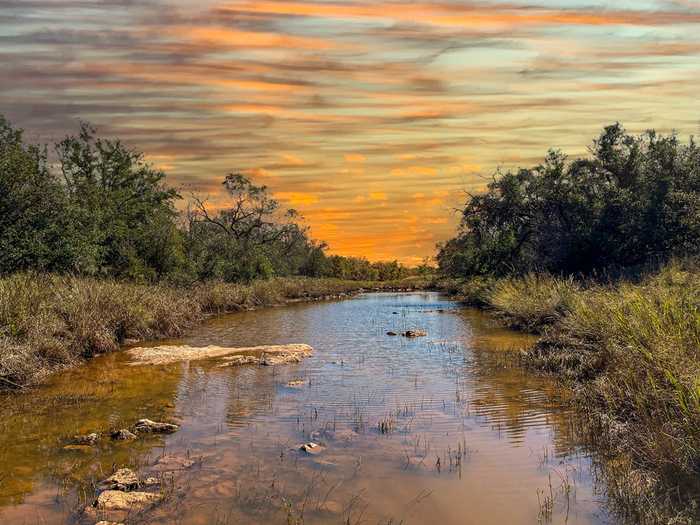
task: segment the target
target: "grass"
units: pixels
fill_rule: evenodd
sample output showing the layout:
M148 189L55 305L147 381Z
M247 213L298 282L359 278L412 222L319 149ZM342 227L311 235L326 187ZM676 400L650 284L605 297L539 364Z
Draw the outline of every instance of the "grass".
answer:
M243 284L208 282L182 288L161 284L147 285L116 281L31 273L20 273L0 279L0 390L16 389L37 383L53 371L79 363L82 359L118 349L124 342L181 335L208 315L280 304L296 300L311 300L355 292L361 289L413 289L429 287L431 279L412 278L400 281L376 282L346 281L334 279L280 278Z
M535 275L490 282L463 283L461 288L477 292L481 304L511 326L542 334L537 344L524 357L526 365L566 378L575 385L576 399L591 427L591 437L607 459L602 469L615 479L608 485L623 511L634 514L635 522L662 523L697 523L700 519L698 504L700 492L700 268L693 262L675 262L639 280L610 283L581 282L544 275Z

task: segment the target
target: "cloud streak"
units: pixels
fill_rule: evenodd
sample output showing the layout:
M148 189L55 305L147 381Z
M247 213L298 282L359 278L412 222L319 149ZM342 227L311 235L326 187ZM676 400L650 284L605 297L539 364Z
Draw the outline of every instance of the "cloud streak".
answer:
M0 0L0 111L28 130L30 138L49 141L74 130L78 119L89 119L105 134L119 136L148 153L153 162L167 169L175 185L208 193L221 202L219 181L230 171L241 170L271 187L279 199L303 212L315 234L329 242L333 252L415 262L432 252L435 243L450 236L457 218L450 210L464 198L461 190L480 191L494 169L536 162L550 145L574 154L584 152L585 143L605 124L618 119L634 131L650 127L687 133L698 132L697 92L700 87L700 6L685 0L649 0L643 8L597 8L594 1L573 0L404 2L248 0Z

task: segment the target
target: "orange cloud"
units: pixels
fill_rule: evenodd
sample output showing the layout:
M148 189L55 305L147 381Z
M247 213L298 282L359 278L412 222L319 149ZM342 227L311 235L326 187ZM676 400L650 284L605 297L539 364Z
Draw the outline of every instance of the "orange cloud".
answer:
M362 163L366 161L366 157L364 155L356 153L351 153L349 154L345 154L344 157L345 161L349 163Z
M169 30L175 35L189 39L199 44L230 47L235 48L278 48L310 50L324 50L334 46L334 42L316 38L294 36L276 33L259 32L238 30L225 27L207 26L198 27L182 26L174 26Z
M275 192L273 196L279 200L294 206L299 205L309 205L314 204L319 202L319 197L313 194L300 192L287 192L283 191L281 192Z

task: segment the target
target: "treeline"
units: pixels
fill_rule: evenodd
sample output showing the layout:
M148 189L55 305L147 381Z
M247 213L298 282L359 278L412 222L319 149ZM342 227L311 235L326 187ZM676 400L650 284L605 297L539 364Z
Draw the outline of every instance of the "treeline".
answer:
M700 251L700 150L692 138L683 144L675 134L664 136L651 131L639 136L628 134L620 124L606 127L589 148L590 157L570 160L560 151L550 150L542 165L497 174L484 194L471 196L463 209L460 228L457 236L439 247L438 262L444 273L461 276L480 275L521 275L535 270L559 274L585 274L662 263L675 256L697 255Z
M0 115L0 275L29 270L98 277L112 277L146 282L165 281L181 284L213 279L234 282L279 276L334 277L357 280L395 280L413 272L397 262L371 263L364 259L325 255L326 245L312 239L296 211L284 208L264 186L258 186L242 174L229 174L223 182L229 203L222 209L215 209L203 199L193 196L180 213L175 203L183 197L166 185L166 174L146 162L142 153L132 150L119 141L100 138L91 126L82 123L78 135L69 136L55 145L51 153L47 146L26 143L22 133Z

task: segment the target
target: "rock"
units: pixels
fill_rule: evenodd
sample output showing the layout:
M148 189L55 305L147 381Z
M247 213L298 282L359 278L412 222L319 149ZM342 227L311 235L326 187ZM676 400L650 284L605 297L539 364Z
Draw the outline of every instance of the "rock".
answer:
M158 478L153 477L149 477L142 481L142 485L148 487L158 486L162 483L161 482Z
M273 366L292 363L300 363L304 355L294 352L281 352L277 353L262 353L260 360L260 364L264 366Z
M285 385L288 387L297 389L302 388L306 385L306 381L302 379L295 379L290 381Z
M96 523L95 525L123 525L125 524L120 522L104 521L104 520Z
M96 520L98 519L98 513L96 508L92 505L88 505L82 509L82 514L85 519Z
M284 362L299 362L302 358L311 354L314 350L307 344L286 344L239 348L233 347L222 347L216 346L194 347L186 345L180 346L167 345L152 347L137 347L126 351L132 361L130 365L158 365L184 361L218 358L230 358L225 360L228 366L244 364L280 364Z
M422 337L427 336L427 332L420 330L410 330L403 332L402 335L409 338Z
M75 444L80 445L87 445L91 446L96 444L99 439L99 435L93 432L89 434L83 435L78 435L74 436L73 440Z
M253 364L257 365L260 364L260 358L255 356L242 355L240 356L235 356L224 358L225 363L218 366L222 367L233 366L240 366Z
M195 461L192 460L185 457L173 455L165 455L158 459L153 469L162 472L184 470L194 465Z
M145 492L126 492L115 490L106 490L99 495L96 504L97 508L101 510L116 511L136 511L141 510L158 501L162 497L158 494Z
M62 448L65 450L74 451L78 451L86 453L90 453L93 452L93 447L90 445L78 445L72 444L74 445L67 445Z
M126 441L138 439L136 435L130 431L126 429L121 429L111 433L111 439L118 441Z
M325 448L319 444L312 442L307 443L303 444L298 447L299 450L311 455L316 455L321 453Z
M386 335L391 336L397 336L398 334L396 332L392 331L388 331L387 333L386 331Z
M111 476L103 481L100 485L103 488L108 490L129 491L138 488L140 482L138 476L131 469L123 468L118 470Z
M136 432L147 433L172 433L176 432L179 428L179 426L174 424L161 422L157 422L147 419L141 419L135 424L134 429Z

